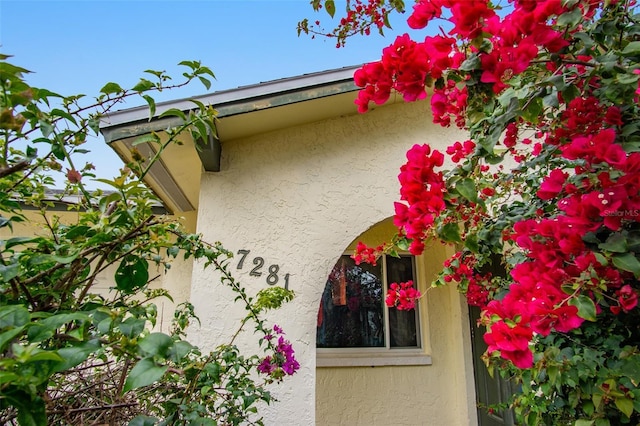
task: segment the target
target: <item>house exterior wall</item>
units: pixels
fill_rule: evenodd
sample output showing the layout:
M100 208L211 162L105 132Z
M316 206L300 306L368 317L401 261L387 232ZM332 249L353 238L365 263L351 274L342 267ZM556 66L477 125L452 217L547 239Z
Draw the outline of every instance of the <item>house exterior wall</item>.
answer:
M294 300L270 315L269 321L282 327L293 344L302 369L272 390L278 402L262 410L267 425L463 425L476 424L468 317L464 305L454 288L441 288L429 292L426 303L432 365L414 366L316 368L315 336L319 303L327 277L337 259L358 236L372 226L393 215L393 202L398 200L398 170L405 161L405 152L414 144L427 142L442 151L455 140L464 140L464 135L431 124L426 102L408 104L399 103L377 108L364 115L354 114L223 143L222 170L217 173L205 173L202 177L197 225L207 241L222 241L229 251L250 250L242 268L238 269L239 256L230 263L231 270L251 294L267 286L268 266L278 265L279 285L283 285L284 275L289 274L289 288L297 293ZM244 311L233 303L233 293L219 284L219 276L195 266L192 275L191 298L202 324L192 329L190 338L203 347L211 349L231 337ZM258 338L250 328L235 343L254 349ZM250 275L255 256L264 260L261 277ZM426 264L434 272L445 253L440 253Z

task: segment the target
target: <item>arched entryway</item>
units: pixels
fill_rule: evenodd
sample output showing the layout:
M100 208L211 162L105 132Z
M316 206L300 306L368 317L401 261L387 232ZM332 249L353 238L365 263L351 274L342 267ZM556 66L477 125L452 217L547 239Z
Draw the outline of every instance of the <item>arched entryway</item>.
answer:
M400 258L382 258L376 267L360 267L342 255L351 253L360 240L372 247L391 239L396 231L390 218L379 223L353 240L343 253L336 253L335 265L325 282L317 284L325 289L318 303L319 310L317 334L319 346L316 350L316 425L360 424L375 425L476 425L475 398L468 314L466 307L456 289L451 286L427 290L445 259L453 254L453 249L437 244L430 244L423 255L415 258L407 253L400 253ZM428 294L419 301L416 311L402 312L405 317L400 322L383 306L384 302L384 288L393 280L405 280L413 278L419 289ZM346 323L342 330L351 335L335 336L336 320L330 325L328 315L336 314Z

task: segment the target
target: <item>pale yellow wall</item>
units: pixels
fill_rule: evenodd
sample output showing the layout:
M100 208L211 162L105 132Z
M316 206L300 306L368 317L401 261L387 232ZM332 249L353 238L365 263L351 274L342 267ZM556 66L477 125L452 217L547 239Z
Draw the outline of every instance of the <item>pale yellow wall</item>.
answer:
M364 115L354 114L223 143L222 171L202 175L197 231L210 241L221 241L234 253L241 249L252 250L243 269L237 269L237 259L231 262L230 269L251 294L266 286L265 276L257 277L249 275L252 256L262 256L266 265L279 264L281 274L290 273L290 288L296 292L295 300L271 315L268 320L282 326L293 344L301 367L298 373L273 389L278 402L261 410L267 425L295 425L332 424L361 425L434 424L440 426L469 425L475 422L474 396L467 319L461 300L455 289L441 289L426 298L433 364L429 366L337 369L316 369L315 339L318 307L327 277L338 258L358 235L375 224L393 215L393 202L399 198L398 174L407 150L414 144L428 142L442 151L453 142L466 139L466 135L431 124L427 102L395 104L379 108ZM216 274L194 266L191 297L202 323L191 331L191 337L205 349L227 341L245 312L233 304L234 294L219 285ZM235 341L243 347L254 347L257 337L249 331ZM359 394L371 397L354 405Z

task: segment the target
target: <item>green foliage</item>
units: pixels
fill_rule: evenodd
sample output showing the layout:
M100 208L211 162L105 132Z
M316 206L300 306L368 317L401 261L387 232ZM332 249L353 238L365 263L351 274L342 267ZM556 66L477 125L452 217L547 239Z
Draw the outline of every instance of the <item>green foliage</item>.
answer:
M247 317L238 324L237 336L247 322L253 321L260 338L270 333L259 314L291 299L292 293L283 289L270 288L254 301L231 275L227 266L232 255L219 244L208 244L198 235L185 233L175 219L153 213L158 200L141 180L170 144L177 143L179 134L191 134L195 140L215 133L215 110L196 101L192 111L168 110L160 114L177 118L181 122L162 139L155 133L136 142L154 144L155 157L149 159L133 153L133 161L114 179L95 178L92 163L81 164L89 134L97 132L101 117L127 98L140 97L149 107L151 120L155 115L153 92L179 87L198 79L208 90L213 73L197 61L184 61L184 82L175 83L163 72L146 70L154 79L143 78L129 90L111 82L103 86L98 97L88 102L84 96L63 96L28 85L24 78L29 71L7 62L8 56L0 54L0 423L25 425L102 423L142 425L163 424L239 424L250 419L259 425L258 402L270 403L271 398L264 385L273 378L260 379L255 373L261 357L241 354L231 341L206 354L186 340L186 328L197 319L190 304L178 305L170 334L157 331L157 298L172 298L166 291L152 287L154 266L163 274L175 259L194 259L219 273L222 285L230 287L247 310ZM114 287L107 291L96 289L97 278L105 276L112 265ZM67 205L73 219L56 215L53 207L72 197L76 201ZM89 191L84 184L91 177L110 187L111 191ZM34 229L34 235L14 234L16 224L27 221ZM64 187L52 193L55 174L63 175ZM276 348L269 343L262 349L272 353Z

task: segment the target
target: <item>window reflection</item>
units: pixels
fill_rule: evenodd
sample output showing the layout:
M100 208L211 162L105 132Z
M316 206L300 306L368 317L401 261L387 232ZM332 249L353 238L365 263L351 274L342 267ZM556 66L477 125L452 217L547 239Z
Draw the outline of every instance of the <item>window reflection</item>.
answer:
M415 280L414 267L414 260L412 256L404 256L397 258L387 256L385 262L381 259L377 266L366 264L356 265L349 255L341 257L328 277L322 297L318 313L317 334L317 348L387 347L392 348L416 347L420 345L417 321L418 311L399 311L394 308L388 309L389 343L385 342L385 318L384 293L383 266L387 275L387 283Z
M384 337L383 298L381 275L381 265L374 266L367 264L355 265L354 261L348 256L342 256L330 274L322 297L318 314L317 341L317 347L322 348L353 347L385 347Z

